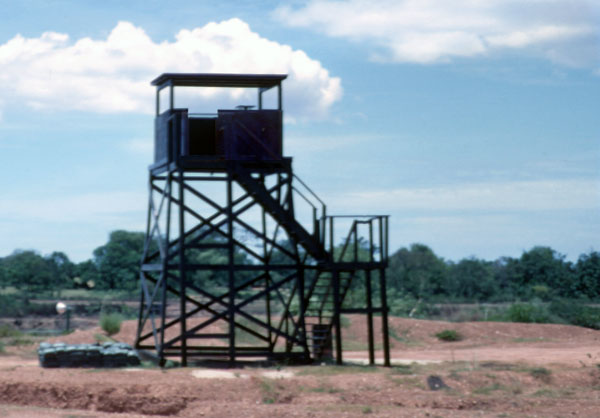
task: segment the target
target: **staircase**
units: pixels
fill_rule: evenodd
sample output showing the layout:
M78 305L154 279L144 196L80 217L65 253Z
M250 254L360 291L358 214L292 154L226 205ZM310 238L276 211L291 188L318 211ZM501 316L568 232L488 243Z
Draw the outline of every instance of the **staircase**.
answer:
M332 271L320 271L312 286L310 287L305 299L305 324L307 331L307 338L312 358L316 360L323 359L330 359L332 354L332 328L334 324L335 312L334 287L333 276ZM351 285L354 277L354 272L338 272L339 277L340 295L339 303L341 307Z
M280 202L273 198L262 182L255 179L244 169L238 168L236 171L236 180L248 193L255 197L258 203L284 228L291 239L298 243L318 262L325 262L329 257L318 237L318 230L311 234L295 219L292 204L288 210L282 206Z
M312 235L295 219L292 204L287 209L276 199L271 194L262 182L243 169L236 169L236 180L248 193L255 197L256 201L285 229L290 238L302 246L317 262L317 268L316 277L309 286L304 301L304 311L299 314L305 318L305 325L308 349L313 359L317 360L331 356L332 340L332 328L334 324L335 312L333 269L335 265L332 254L325 249L318 230L318 223L315 221L315 230ZM339 283L339 304L341 308L350 287L356 271L338 271Z

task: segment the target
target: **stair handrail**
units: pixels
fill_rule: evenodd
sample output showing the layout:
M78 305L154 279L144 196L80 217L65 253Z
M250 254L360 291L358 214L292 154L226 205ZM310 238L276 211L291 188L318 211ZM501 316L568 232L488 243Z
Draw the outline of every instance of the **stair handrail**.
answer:
M300 189L293 185L292 188L297 194L313 208L313 225L314 233L318 235L318 239L321 244L324 244L326 223L325 220L327 216L327 208L325 203L303 180L294 173L292 174L293 178L297 180L299 184L301 184L305 190L304 194ZM308 198L306 194L308 194L316 199L318 203L315 202ZM318 213L320 205L320 217Z
M387 263L388 257L389 227L388 223L389 215L327 215L324 224L329 224L327 230L329 236L328 249L334 262L343 262L344 257L349 246L358 244L359 237L357 231L358 224L368 224L371 231L368 237L364 237L369 247L369 258L372 263L373 259L373 254L378 253L380 262ZM335 247L335 219L344 218L352 220L350 228L341 243L341 252L336 258L334 253ZM355 248L354 262L360 261L357 257ZM377 235L377 239L373 242L373 235ZM375 246L375 242L379 242L379 247Z

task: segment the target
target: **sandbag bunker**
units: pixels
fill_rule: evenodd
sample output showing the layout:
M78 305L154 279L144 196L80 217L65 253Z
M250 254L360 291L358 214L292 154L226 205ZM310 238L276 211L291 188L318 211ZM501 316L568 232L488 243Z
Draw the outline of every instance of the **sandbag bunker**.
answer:
M140 365L140 359L136 351L129 345L125 343L110 342L106 342L102 344L67 344L60 342L54 344L43 342L38 349L38 355L41 366L47 368L73 368L77 367L90 368L112 368L138 366Z

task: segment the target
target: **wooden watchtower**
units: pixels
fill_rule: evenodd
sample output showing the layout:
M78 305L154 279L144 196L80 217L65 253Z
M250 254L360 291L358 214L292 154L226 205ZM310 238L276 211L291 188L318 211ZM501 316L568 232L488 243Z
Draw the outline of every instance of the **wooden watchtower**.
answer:
M340 316L344 313L366 313L370 364L375 362L373 315L381 315L384 365L390 365L385 273L388 257L388 217L379 215L350 217L329 215L322 200L292 172L292 158L283 156L282 82L287 75L223 74L163 74L151 82L156 88L154 162L149 168L149 199L146 238L140 271L141 295L136 348L156 351L159 359L176 358L184 367L191 360L223 359L233 363L245 358L309 362L331 356L333 346L337 363L342 363L342 331ZM218 95L214 89L234 89L234 97L255 97L256 105L214 110L210 113L192 113L190 109L175 107L175 92L181 88L193 103L193 91L207 89L203 97ZM346 296L358 287L364 288L365 299L352 305ZM167 95L167 105L163 111L160 98ZM256 96L247 96L248 88L256 91Z

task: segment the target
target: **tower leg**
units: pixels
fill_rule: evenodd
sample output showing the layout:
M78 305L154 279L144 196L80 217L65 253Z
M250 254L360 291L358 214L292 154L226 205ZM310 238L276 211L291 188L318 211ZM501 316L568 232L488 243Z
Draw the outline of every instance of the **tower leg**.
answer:
M231 172L229 172L227 178L227 214L228 254L228 287L229 292L228 299L229 299L228 308L229 342L229 355L230 365L234 367L236 359L235 338L235 282L234 260L233 223L232 203L233 201L233 180Z
M373 329L373 320L372 301L372 297L371 270L366 270L366 289L367 315L368 337L369 365L374 365L375 363L374 336Z
M181 333L182 337L181 342L181 363L183 367L187 367L187 323L186 300L186 272L185 268L186 264L185 253L185 237L184 210L185 206L184 193L184 174L181 170L178 172L179 198L179 210L178 214L179 218L179 243L178 247L180 291L181 292L180 301ZM163 303L163 312L166 307L166 299Z
M385 269L383 268L379 270L380 282L380 286L381 306L382 312L381 316L382 320L383 345L384 355L384 366L389 367L391 366L390 357L389 333L388 326L388 313L387 296L385 274Z
M339 272L334 269L332 273L333 275L333 285L334 307L334 321L336 341L336 364L341 365L343 364L342 353L341 320L340 315L341 308L340 293L340 281Z

